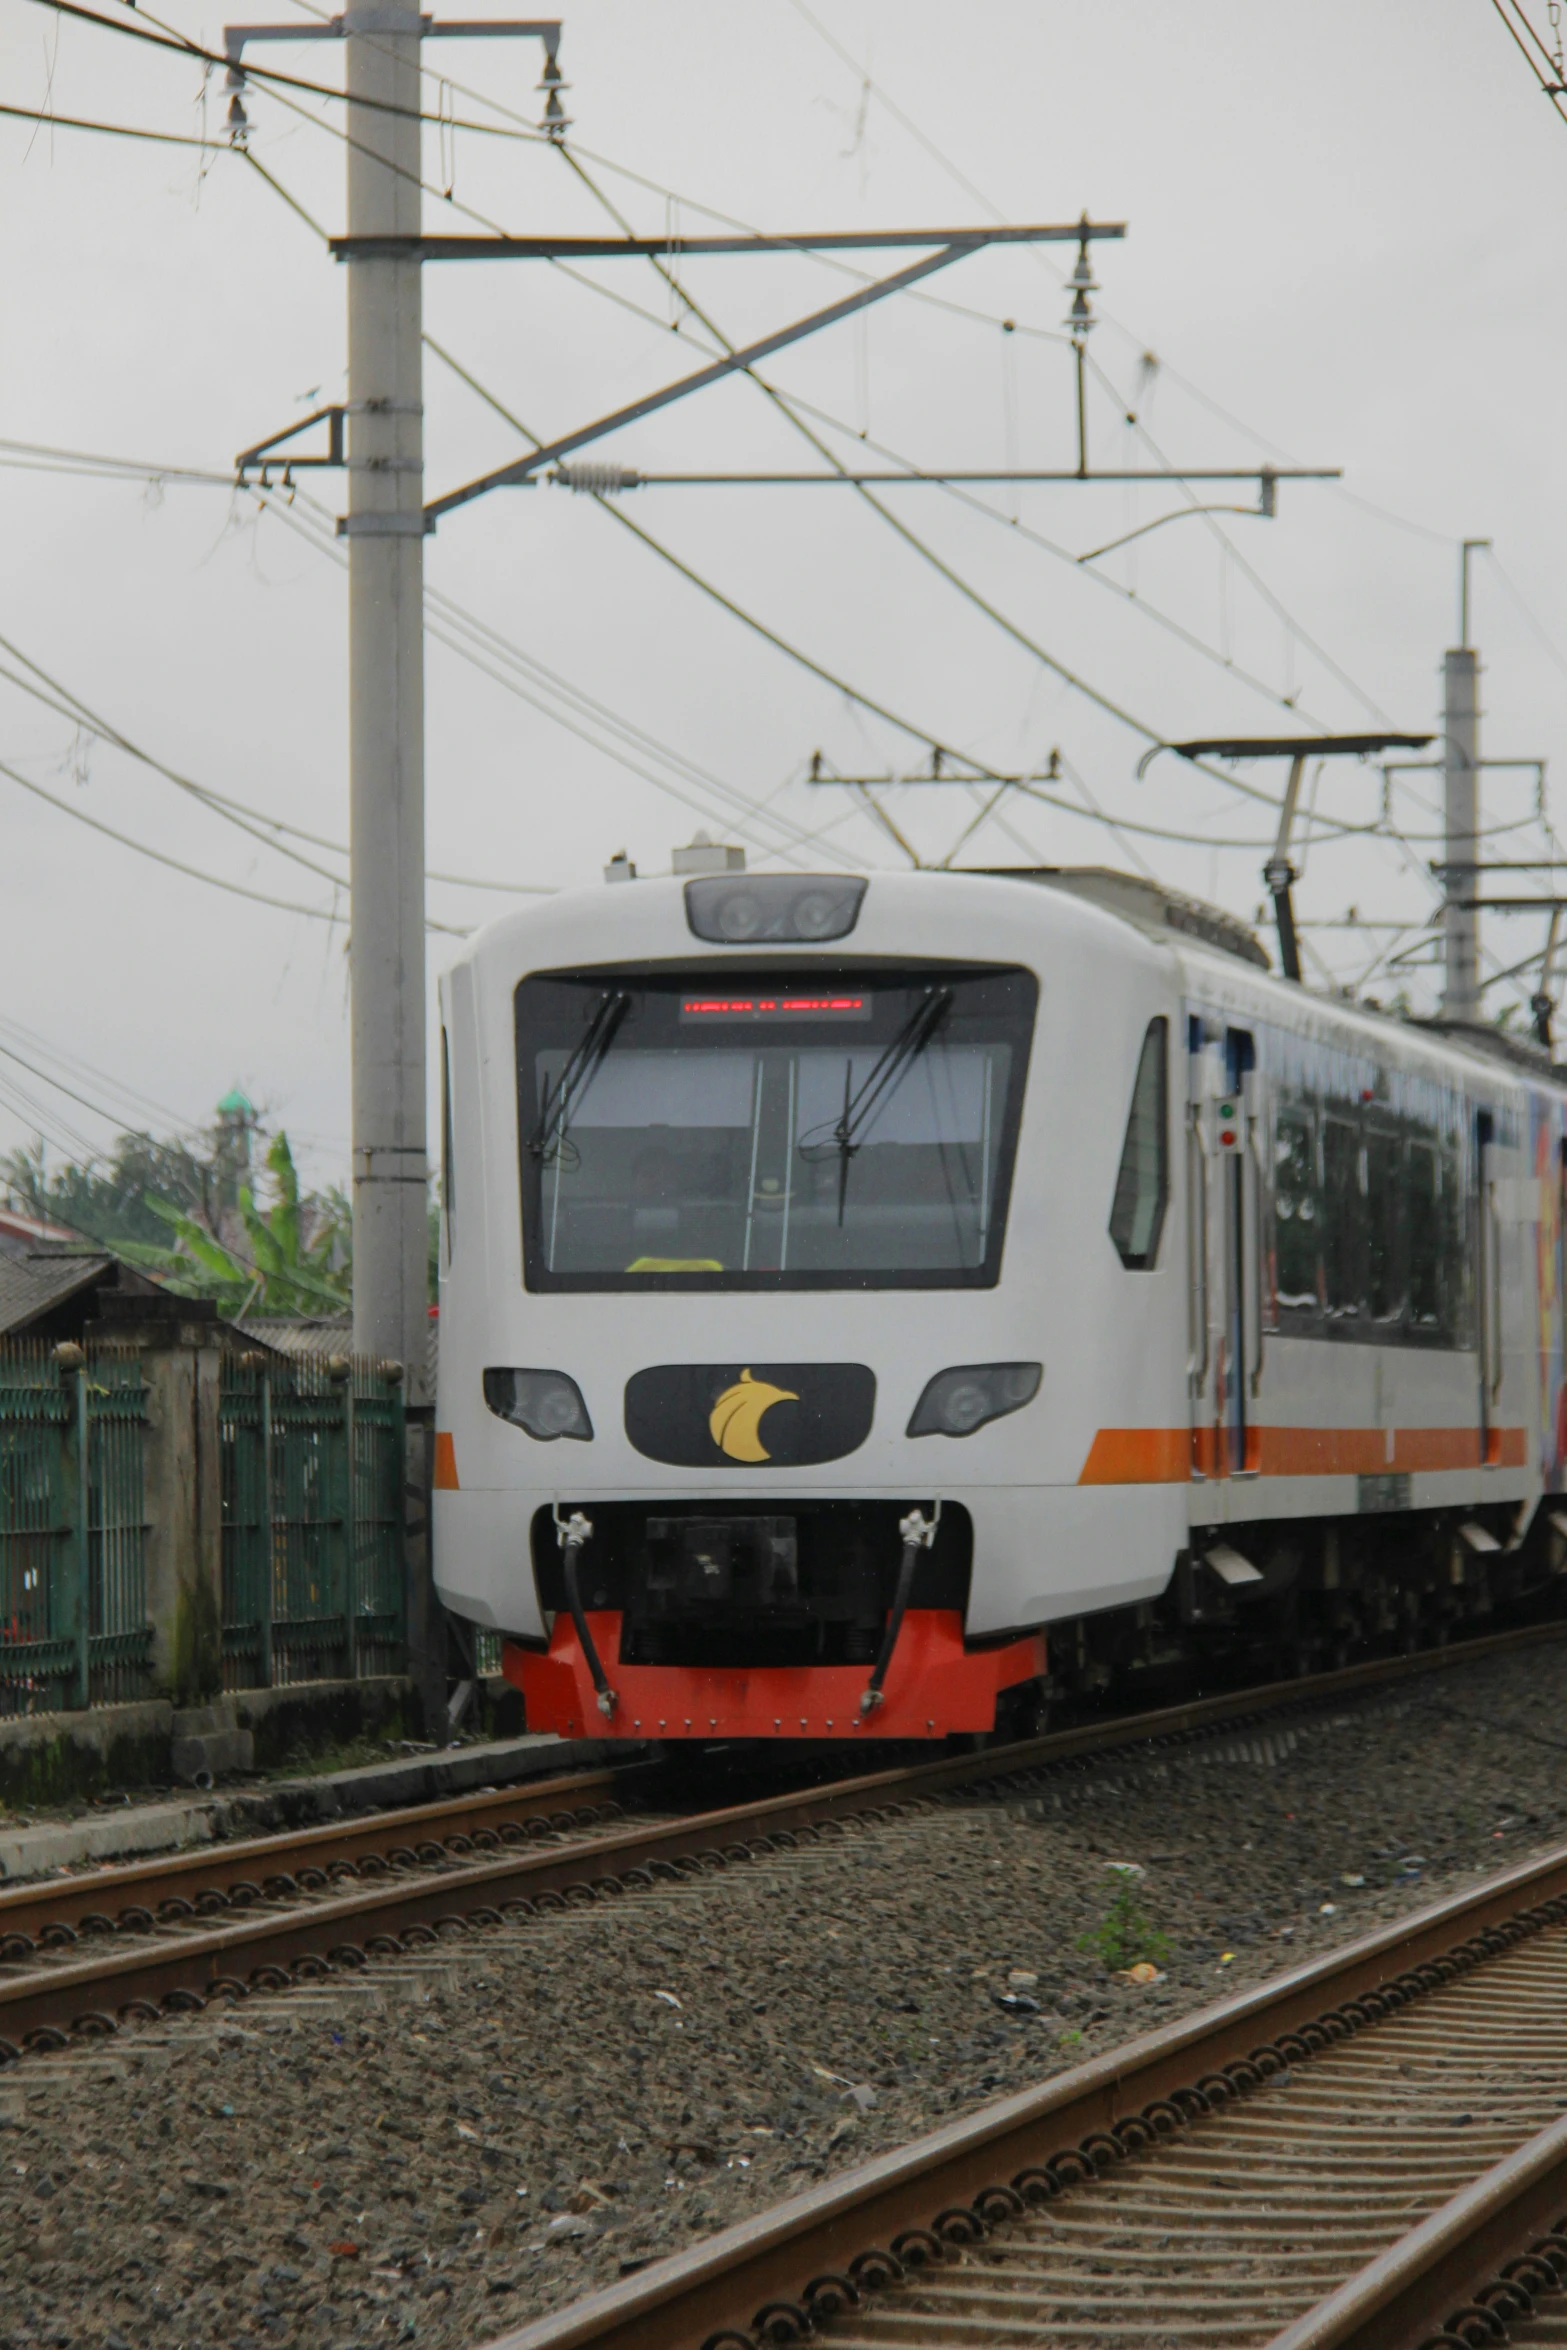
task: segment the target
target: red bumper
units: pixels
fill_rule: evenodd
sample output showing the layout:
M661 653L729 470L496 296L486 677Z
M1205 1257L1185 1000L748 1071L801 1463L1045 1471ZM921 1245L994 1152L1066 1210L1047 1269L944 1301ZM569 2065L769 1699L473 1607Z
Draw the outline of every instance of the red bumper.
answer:
M909 1609L887 1677L883 1704L864 1717L858 1707L869 1678L869 1665L725 1668L622 1665L619 1611L588 1611L589 1628L618 1703L608 1719L598 1710L593 1682L568 1613L558 1614L547 1654L505 1645L504 1674L524 1695L528 1730L570 1737L622 1736L633 1739L859 1737L918 1739L992 1730L1000 1691L1046 1672L1046 1640L1041 1632L989 1649L966 1651L958 1611Z

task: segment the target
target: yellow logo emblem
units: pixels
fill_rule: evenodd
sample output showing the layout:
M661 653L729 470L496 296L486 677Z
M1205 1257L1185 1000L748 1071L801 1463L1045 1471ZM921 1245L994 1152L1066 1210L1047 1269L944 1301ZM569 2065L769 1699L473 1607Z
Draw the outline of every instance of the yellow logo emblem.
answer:
M760 1439L760 1423L767 1410L781 1401L798 1400L797 1394L753 1378L750 1368L745 1368L738 1381L723 1392L710 1415L709 1426L713 1440L727 1457L740 1462L759 1463L772 1458Z

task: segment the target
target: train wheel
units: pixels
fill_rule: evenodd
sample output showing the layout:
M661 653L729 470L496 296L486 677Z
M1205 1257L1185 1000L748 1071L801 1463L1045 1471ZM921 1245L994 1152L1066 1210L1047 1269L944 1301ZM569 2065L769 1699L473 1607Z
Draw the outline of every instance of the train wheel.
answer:
M998 1698L994 1738L997 1743L1008 1743L1044 1735L1048 1728L1049 1702L1043 1683L1038 1680L1030 1680L1003 1691Z

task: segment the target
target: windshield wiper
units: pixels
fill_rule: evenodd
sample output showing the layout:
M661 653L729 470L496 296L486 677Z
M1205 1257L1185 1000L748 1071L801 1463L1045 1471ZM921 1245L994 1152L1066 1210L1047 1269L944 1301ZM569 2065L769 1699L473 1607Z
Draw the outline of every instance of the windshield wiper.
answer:
M804 1138L798 1147L808 1160L832 1147L839 1156L838 1225L843 1226L850 1161L858 1151L867 1127L930 1040L955 998L952 987L928 988L919 1004L876 1060L857 1091L852 1090L853 1059L845 1061L844 1110L832 1128L830 1142L815 1143Z
M629 992L616 991L600 997L586 1032L569 1057L553 1090L547 1082L540 1116L524 1147L529 1155L544 1160L563 1143L574 1109L608 1050L619 1025L631 1003Z

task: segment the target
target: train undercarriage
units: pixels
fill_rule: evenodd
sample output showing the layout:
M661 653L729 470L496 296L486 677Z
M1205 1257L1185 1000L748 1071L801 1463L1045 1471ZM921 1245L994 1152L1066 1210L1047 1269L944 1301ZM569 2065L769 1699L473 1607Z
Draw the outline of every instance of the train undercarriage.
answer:
M506 1673L524 1692L530 1726L575 1736L936 1739L1034 1735L1052 1720L1211 1687L1332 1670L1366 1657L1431 1648L1499 1624L1556 1614L1567 1606L1567 1510L1510 1504L1197 1529L1159 1599L975 1640L966 1637L973 1530L960 1504L928 1517L886 1501L791 1501L725 1514L703 1504L603 1503L536 1513L531 1557L548 1641L506 1646Z

